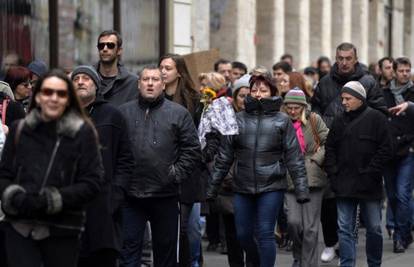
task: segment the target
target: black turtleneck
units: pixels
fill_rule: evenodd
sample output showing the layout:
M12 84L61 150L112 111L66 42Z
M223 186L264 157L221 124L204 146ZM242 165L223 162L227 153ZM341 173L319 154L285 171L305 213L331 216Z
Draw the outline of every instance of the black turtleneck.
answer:
M273 113L279 111L282 103L283 102L281 97L276 97L276 96L268 98L263 98L259 100L249 95L245 98L245 109L247 113L265 113L263 114Z

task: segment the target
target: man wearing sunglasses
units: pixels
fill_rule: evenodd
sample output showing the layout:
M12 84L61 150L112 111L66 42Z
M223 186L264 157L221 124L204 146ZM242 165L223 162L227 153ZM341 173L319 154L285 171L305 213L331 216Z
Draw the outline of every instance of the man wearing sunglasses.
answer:
M95 67L102 80L101 84L100 93L103 97L106 100L113 105L118 106L131 100L136 99L138 92L137 88L138 82L138 77L130 72L119 62L122 54L122 38L120 34L113 30L106 30L99 35L97 45L100 60Z

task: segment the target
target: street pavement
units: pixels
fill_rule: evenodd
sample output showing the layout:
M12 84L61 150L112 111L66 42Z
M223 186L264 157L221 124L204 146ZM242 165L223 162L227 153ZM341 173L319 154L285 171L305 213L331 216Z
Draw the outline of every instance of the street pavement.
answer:
M389 239L384 226L383 233L384 237L383 254L383 261L382 266L387 267L414 267L414 244L405 251L407 252L400 254L396 254L392 252L393 246L392 240ZM228 266L226 255L222 255L217 252L206 252L205 247L208 244L204 243L204 248L203 252L204 256L204 266L209 267L223 267ZM367 266L365 252L365 229L361 228L359 231L359 238L357 248L357 267L363 267ZM293 263L291 252L288 252L283 249L278 249L276 259L276 267L290 267ZM327 267L331 267L338 266L338 258L329 263L320 263L320 266ZM323 248L322 237L320 237L319 247L320 253Z

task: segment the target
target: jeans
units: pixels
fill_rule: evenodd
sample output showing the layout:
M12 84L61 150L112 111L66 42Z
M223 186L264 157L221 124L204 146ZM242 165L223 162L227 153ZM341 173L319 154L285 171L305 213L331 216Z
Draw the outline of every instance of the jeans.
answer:
M385 184L388 198L394 218L394 241L405 242L411 236L410 221L411 216L410 203L412 197L412 193L414 174L414 153L409 153L407 156L391 164L385 168L384 173Z
M275 266L276 256L276 241L274 235L274 229L278 213L282 206L284 195L284 191L275 191L273 192L268 192L255 195L240 194L236 193L234 200L235 219L237 236L243 249L245 250L247 258L252 259L252 262L258 262L254 259L260 258L260 267L271 267Z
M174 197L162 197L158 198L129 199L125 207L123 207L123 234L124 242L121 254L121 267L134 267L141 266L141 256L143 239L147 221L150 221L151 229L152 243L154 259L154 267L177 267L178 218L179 214L178 205L178 200Z
M191 267L199 267L201 243L201 227L200 212L201 204L199 203L194 203L192 208L190 214L188 221L188 237L190 248Z
M366 229L366 248L367 262L369 267L374 267L381 266L382 256L383 240L381 228L381 200L365 200L350 198L337 198L337 202L338 224L339 228L338 232L339 240L340 262L340 267L354 267L356 263L356 240L355 231L357 208L359 203L361 213L360 213L364 220Z

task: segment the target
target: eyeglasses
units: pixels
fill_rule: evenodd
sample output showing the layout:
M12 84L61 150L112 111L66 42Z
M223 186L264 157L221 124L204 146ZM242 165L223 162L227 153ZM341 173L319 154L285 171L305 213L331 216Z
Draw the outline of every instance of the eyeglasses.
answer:
M68 91L66 90L57 90L49 88L42 88L40 91L42 95L47 96L51 96L55 94L60 98L67 98L68 96Z
M109 42L101 42L103 43L98 43L97 47L99 50L103 50L105 47L106 45L108 49L114 49L116 45L115 43Z

